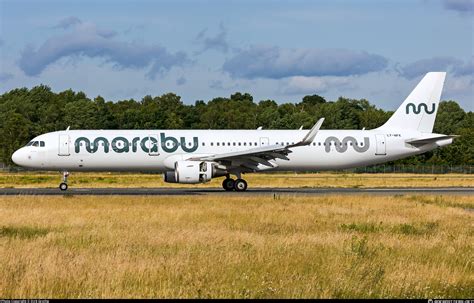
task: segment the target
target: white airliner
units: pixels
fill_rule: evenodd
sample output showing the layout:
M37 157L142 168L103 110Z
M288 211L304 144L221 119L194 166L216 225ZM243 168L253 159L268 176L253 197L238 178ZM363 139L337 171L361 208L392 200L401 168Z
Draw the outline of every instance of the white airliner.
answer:
M63 172L63 182L58 186L62 190L67 190L68 171L158 171L163 172L165 182L190 184L209 182L212 178L226 176L222 184L225 190L246 191L247 183L241 176L246 173L266 171L310 171L331 170L358 167L390 161L426 152L452 143L454 135L445 135L432 133L446 73L442 72L430 72L421 81L387 122L379 128L368 130L319 130L325 118L320 119L310 130L224 130L69 130L57 131L38 136L12 155L12 160L20 166L43 170L57 170ZM229 175L236 175L236 180L232 179Z

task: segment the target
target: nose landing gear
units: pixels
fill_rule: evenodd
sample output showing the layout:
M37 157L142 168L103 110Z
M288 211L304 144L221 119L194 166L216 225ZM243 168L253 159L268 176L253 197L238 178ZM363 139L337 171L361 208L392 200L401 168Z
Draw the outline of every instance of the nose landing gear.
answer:
M67 177L68 179L69 173L66 171L64 171L63 174L62 183L60 183L59 188L62 191L66 191L68 188L67 181Z

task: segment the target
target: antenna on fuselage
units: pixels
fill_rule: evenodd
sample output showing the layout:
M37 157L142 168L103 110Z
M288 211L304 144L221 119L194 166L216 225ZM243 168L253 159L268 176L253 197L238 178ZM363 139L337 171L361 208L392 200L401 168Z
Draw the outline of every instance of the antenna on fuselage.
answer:
M260 126L256 129L258 130L262 130L262 126Z
M301 128L300 126L299 130L303 130L303 125L301 125Z
M71 130L70 129L70 126L68 126L66 130L67 131Z

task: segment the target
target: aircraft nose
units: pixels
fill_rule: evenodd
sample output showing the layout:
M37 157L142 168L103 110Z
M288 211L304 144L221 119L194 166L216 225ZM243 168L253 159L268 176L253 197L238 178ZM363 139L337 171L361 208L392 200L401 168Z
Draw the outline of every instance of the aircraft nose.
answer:
M13 162L18 165L20 166L24 165L27 159L26 158L27 156L25 150L22 148L19 149L13 153L12 157L11 157Z

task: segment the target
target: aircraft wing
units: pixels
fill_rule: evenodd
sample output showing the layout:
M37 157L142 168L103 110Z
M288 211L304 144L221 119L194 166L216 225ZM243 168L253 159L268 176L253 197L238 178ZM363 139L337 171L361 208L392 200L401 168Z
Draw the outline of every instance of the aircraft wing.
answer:
M243 171L251 171L262 170L258 166L259 164L272 168L277 166L273 163L268 161L278 159L289 160L287 155L292 152L292 148L300 146L305 146L311 144L320 128L325 118L321 118L311 129L302 140L294 144L286 145L275 145L253 148L241 151L204 156L200 157L192 157L187 160L202 161L212 161L217 162L229 168L236 168L240 167Z

